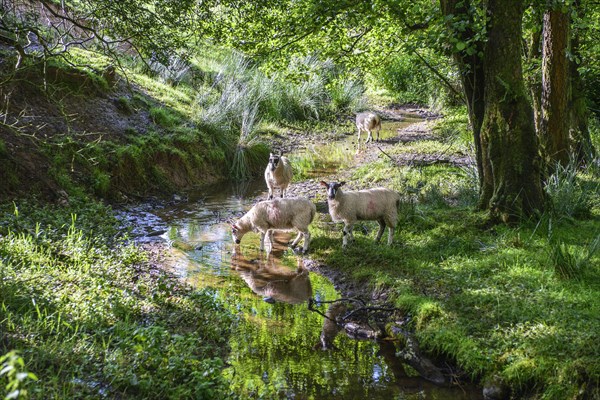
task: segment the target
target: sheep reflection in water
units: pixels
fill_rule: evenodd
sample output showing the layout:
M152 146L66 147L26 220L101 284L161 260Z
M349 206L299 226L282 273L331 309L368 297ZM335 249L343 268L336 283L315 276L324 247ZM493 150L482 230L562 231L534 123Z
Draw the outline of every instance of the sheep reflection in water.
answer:
M262 297L266 301L272 303L277 301L292 304L300 304L308 301L312 294L312 288L309 276L309 272L304 267L302 258L298 258L298 265L296 270L291 269L282 265L278 265L278 258L274 256L273 252L269 253L265 256L261 253L260 258L254 259L249 259L245 257L239 252L235 252L232 256L231 261L231 268L239 273L240 277L243 279L253 292Z

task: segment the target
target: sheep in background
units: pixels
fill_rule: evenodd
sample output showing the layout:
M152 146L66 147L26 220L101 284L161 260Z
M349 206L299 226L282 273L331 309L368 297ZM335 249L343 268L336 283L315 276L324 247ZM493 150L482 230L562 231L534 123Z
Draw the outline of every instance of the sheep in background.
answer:
M243 236L249 231L260 232L260 251L264 250L264 238L267 233L269 236L269 242L272 246L273 240L273 230L291 230L295 229L299 231L298 235L290 245L293 249L303 237L304 239L303 253L308 252L310 240L310 235L308 227L313 220L316 213L316 207L310 200L302 198L290 198L288 199L278 199L263 201L258 203L232 226L232 234L233 240L236 244L240 243Z
M274 196L274 190L278 188L281 189L281 197L284 197L292 178L292 168L288 159L282 155L277 155L270 153L269 161L264 174L269 191L268 199L271 200Z
M379 136L381 128L381 121L378 115L372 112L365 112L357 114L356 119L356 125L358 129L358 144L360 147L360 142L361 132L364 130L368 135L365 143L368 143L373 140L372 134L372 130L377 130L377 137L376 141L379 142Z
M343 245L344 249L348 244L348 240L353 241L353 225L358 220L373 220L379 222L379 229L375 242L379 242L386 226L388 227L388 245L392 244L393 236L393 232L397 224L398 212L398 208L400 204L400 195L398 192L384 188L376 188L365 190L344 192L339 188L345 184L345 182L339 183L335 182L328 183L321 181L321 185L327 187L327 192L329 211L333 221L342 221L346 224L343 229Z

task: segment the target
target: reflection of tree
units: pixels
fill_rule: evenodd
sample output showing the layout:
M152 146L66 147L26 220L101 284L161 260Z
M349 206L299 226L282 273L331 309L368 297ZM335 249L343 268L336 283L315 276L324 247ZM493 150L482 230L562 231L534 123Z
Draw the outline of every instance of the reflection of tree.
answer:
M297 259L298 266L295 271L285 266L281 265L281 259L276 257L273 251L266 256L262 256L258 259L248 259L238 252L235 252L231 259L231 268L239 272L240 277L244 280L254 293L264 297L265 301L271 302L278 301L293 304L299 304L307 301L312 296L312 288L309 277L308 271L304 268L302 258Z
M329 306L326 312L319 340L315 347L324 350L334 349L333 341L341 329L341 322L338 322L338 319L347 309L346 305L342 302L332 302Z

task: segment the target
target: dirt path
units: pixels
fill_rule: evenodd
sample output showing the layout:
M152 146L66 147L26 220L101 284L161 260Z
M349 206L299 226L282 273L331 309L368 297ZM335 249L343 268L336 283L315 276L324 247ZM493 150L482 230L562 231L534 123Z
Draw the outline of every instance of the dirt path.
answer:
M389 156L390 149L401 143L405 144L425 140L433 140L432 127L439 116L424 109L416 108L398 107L400 108L389 108L377 111L382 117L384 121L402 121L407 117L424 119L398 130L396 135L385 140L361 145L361 151L357 153L349 166L330 175L295 183L288 188L289 197L304 197L315 198L316 194L323 191L319 180L332 181L351 181L350 177L356 167L376 161L379 157L389 157L399 165L409 165L414 162L427 162L427 158L432 159L432 156L424 156L417 154L407 154L400 156ZM353 189L361 189L358 187L353 185ZM366 140L363 134L362 140ZM257 201L262 199L257 197Z

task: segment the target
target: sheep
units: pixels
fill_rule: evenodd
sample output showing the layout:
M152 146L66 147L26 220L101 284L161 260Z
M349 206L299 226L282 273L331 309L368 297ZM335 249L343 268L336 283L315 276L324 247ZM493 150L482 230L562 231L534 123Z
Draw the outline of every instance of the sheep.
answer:
M372 134L372 130L377 130L377 137L376 141L379 142L379 136L381 128L381 121L378 115L372 112L364 112L356 115L356 124L358 131L358 144L360 147L360 142L361 132L364 130L368 135L365 143L368 143L373 140Z
M349 240L353 242L354 238L352 232L354 223L358 220L373 220L379 222L379 230L376 237L376 242L379 242L387 225L388 229L388 245L392 245L393 233L397 223L398 213L398 208L400 204L400 193L386 188L376 188L365 190L343 192L340 188L346 182L335 182L327 183L324 181L320 181L321 185L326 187L327 191L329 211L333 221L343 221L345 224L343 230L343 248L346 248Z
M287 191L287 188L291 181L293 172L289 160L281 154L277 155L270 152L269 161L264 174L269 191L268 199L271 200L274 196L274 190L278 188L281 190L281 197L284 198Z
M304 245L302 250L303 254L308 252L310 240L310 235L308 227L313 220L316 213L316 207L310 200L303 198L287 198L262 201L253 206L252 209L239 219L236 223L232 224L232 237L235 244L240 244L242 238L248 231L260 232L260 250L264 251L264 243L265 235L269 234L269 242L272 246L273 240L273 230L290 230L295 229L299 231L298 235L290 245L293 249L298 244L302 237L304 238Z

